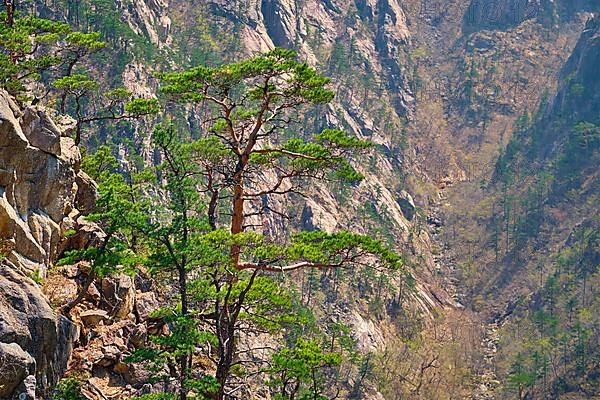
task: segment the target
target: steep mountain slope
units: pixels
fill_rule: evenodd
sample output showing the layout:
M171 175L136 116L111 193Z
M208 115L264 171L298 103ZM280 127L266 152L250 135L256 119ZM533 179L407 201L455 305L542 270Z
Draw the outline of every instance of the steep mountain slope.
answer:
M600 49L597 19L588 21L589 12L600 12L595 0L562 1L490 0L360 0L138 1L131 3L101 0L36 2L39 14L64 18L79 26L100 30L115 49L109 56L110 76L138 94L155 94L157 84L154 72L200 64L217 64L278 46L296 49L302 58L331 76L337 99L330 105L304 116L301 126L307 132L334 125L377 144L374 153L355 167L367 177L358 187L340 188L323 185L310 189L310 197L289 202L267 199L273 210L292 210L299 227L331 231L345 227L379 236L407 255L417 275L417 290L408 309L395 309L399 281L396 276L383 294L382 307L374 309L367 301L353 302L353 290L327 305L352 326L361 348L378 353L370 387L358 399L556 398L565 392L582 399L599 393L596 383L598 324L593 311L597 305L597 216ZM90 149L107 140L114 143L122 160L139 153L147 164L156 160L141 125L103 130L88 138ZM141 377L104 353L94 365L81 366L88 354L80 347L75 367L92 373L96 379L140 386ZM290 233L289 223L273 214L262 229L279 236ZM108 336L94 339L89 346L102 354ZM521 330L540 340L529 344ZM36 249L59 239L36 241ZM549 346L565 350L565 356L547 350ZM322 275L322 290L327 290L329 276ZM39 261L42 267L52 263L54 256ZM190 127L197 127L199 119L189 116ZM558 296L557 285L565 290Z
M518 293L519 301L513 302L509 313L515 313L514 321L506 327L507 336L504 340L503 356L514 356L508 378L514 389L533 396L559 396L568 393L575 398L586 398L599 392L596 372L598 368L598 321L593 310L598 308L597 293L599 258L599 231L597 214L599 178L598 171L600 148L598 125L598 20L590 18L572 54L560 73L557 93L541 110L529 127L516 135L497 165L498 179L514 198L510 258L503 258L504 270L486 289L489 296ZM531 332L538 339L528 343L521 343L519 330ZM529 380L514 382L517 368L528 376ZM544 189L533 195L541 181ZM519 282L514 277L516 272L521 275ZM497 287L509 290L498 291ZM522 276L526 270L528 278Z
M341 9L333 5L309 4L293 19L305 21L306 26L295 33L289 24L277 29L278 22L263 15L258 3L240 5L235 11L231 2L199 4L192 14L186 3L173 2L168 13L162 3L141 4L123 9L123 15L116 15L104 8L106 3L93 2L76 6L68 2L62 12L59 3L40 5L40 14L48 16L60 15L64 11L71 21L100 30L117 49L111 68L111 75L121 76L126 86L136 94L151 93L156 89L151 74L156 71L146 57L165 57L182 65L195 64L201 59L210 62L237 57L233 54L214 50L221 45L247 54L274 46L273 41L285 40L275 32L284 31L307 44L300 49L301 56L311 62L336 71L339 76L346 75L346 81L336 81L340 101L306 118L303 125L310 131L327 126L345 126L359 137L372 139L379 147L368 163L356 165L368 177L353 193L335 193L335 188L321 186L312 190L308 201L301 200L297 213L306 228L330 230L350 227L363 232L372 232L403 250L409 247L415 265L419 265L417 291L412 294L411 310L396 310L396 320L391 320L385 312L386 307L398 307L404 292L400 277L392 277L394 284L390 289L377 294L377 304L370 305L366 298L351 307L337 306L333 313L353 327L359 346L366 351L380 349L385 345L386 337L396 337L398 329L418 333L421 313L430 321L439 306L453 304L453 300L437 287L432 277L433 266L427 233L419 227L422 217L416 217L414 202L406 191L400 192L393 170L398 170L401 164L400 147L405 139L387 135L382 124L399 127L415 109L406 76L395 58L405 56L403 48L408 42L404 15L397 3L360 4L360 13L353 16L358 33L345 33L345 18L357 9ZM108 370L124 377L126 382L139 385L140 380L115 359L99 357L92 353L79 354L82 348L94 349L97 342L82 338L72 364L73 371L87 371L97 378ZM147 144L139 133L144 127L138 126L132 129L119 127L117 132L102 128L88 142L93 149L95 141L115 141L123 158L138 151L150 159ZM291 229L274 215L264 229L286 236ZM215 34L215 24L223 24L233 31L241 33L241 44L229 36ZM185 53L185 35L192 35L198 42L193 54ZM273 210L288 210L296 206L268 199ZM129 56L121 46L123 38L132 38L134 53ZM348 292L335 302L342 305L351 301L353 292ZM375 115L364 112L360 103L368 102L376 111ZM344 44L336 46L339 32L345 35ZM141 43L138 35L147 35L151 44ZM97 307L95 300L89 298L85 307ZM412 374L411 358L402 360ZM325 288L331 278L324 274L321 279ZM382 103L375 97L382 94L388 100ZM367 284L367 290L374 292L375 285ZM103 353L111 349L99 343ZM320 32L321 27L329 27L329 33ZM82 365L78 362L86 358L92 360ZM349 54L353 57L351 65L346 61ZM100 343L112 340L101 336ZM291 8L289 4L282 3L277 6ZM318 57L326 57L328 61L319 61ZM94 327L96 334L103 329ZM376 387L369 390L377 395ZM419 379L425 377L421 369ZM266 32L271 31L273 39Z
M595 98L598 69L597 65L597 22L592 18L578 30L570 31L568 19L559 25L571 44L557 54L568 59L547 64L554 73L539 76L550 80L542 86L522 68L518 68L518 79L525 79L521 89L515 90L515 99L520 97L519 91L535 90L520 100L525 108L511 106L514 123L506 123L500 132L493 125L500 117L492 110L489 124L482 120L483 136L501 132L500 155L497 162L493 153L480 146L478 157L487 155L488 159L473 177L450 191L448 221L450 230L443 235L458 254L458 263L462 264L461 279L473 307L503 329L496 333L497 327L491 330L499 344L490 355L495 364L493 370L499 377L483 379L484 384L495 389L495 398L564 398L587 398L597 393L596 376L586 376L583 372L597 369L593 356L585 360L577 357L583 351L592 355L597 347L597 322L586 316L594 307L594 282L597 278L597 230L598 144L595 140L598 109ZM528 26L542 33L544 28L526 21L506 33L517 32L522 36ZM474 38L490 38L488 31L474 33ZM526 36L526 42L539 45L540 41L533 36ZM521 45L513 42L509 48L518 51ZM580 10L593 10L590 4L581 6ZM501 144L510 135L506 148Z

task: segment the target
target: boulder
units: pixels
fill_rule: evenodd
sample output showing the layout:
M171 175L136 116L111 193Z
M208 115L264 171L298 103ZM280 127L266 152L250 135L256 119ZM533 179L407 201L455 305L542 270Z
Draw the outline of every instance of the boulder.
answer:
M75 200L75 205L78 211L85 215L86 215L93 211L95 207L98 194L97 191L97 184L92 178L83 171L79 171L76 176L75 179L78 189Z
M101 360L96 364L104 367L109 367L117 363L121 354L121 352L117 346L109 345L103 347L102 350L103 356Z
M96 224L87 220L83 216L79 216L75 222L74 229L76 232L73 236L69 237L64 246L64 250L75 249L79 249L88 247L99 246L106 236Z
M117 362L113 368L113 371L118 374L123 374L127 373L129 369L129 365L125 363L121 362Z
M48 297L50 303L56 307L60 307L76 297L79 290L78 286L75 280L67 277L59 273L51 273L45 281L43 289L44 294Z
M136 294L135 305L135 311L139 320L143 322L148 319L150 313L156 309L159 305L154 292L147 292L145 293L139 292Z
M89 287L86 294L86 298L95 304L96 304L100 301L102 296L100 292L97 288L95 284L93 284L89 286Z
M105 310L88 310L80 313L79 316L81 320L86 327L92 327L92 328L97 326L101 323L111 320L108 314Z
M25 379L34 370L35 360L16 343L0 343L0 398L8 398L13 392Z
M21 127L31 146L36 147L43 151L57 156L61 156L61 142L60 144L61 133L59 129L42 107L27 107L21 118Z
M122 374L126 382L134 386L142 385L148 382L152 376L152 374L143 364L137 363L133 363L129 364L126 364L128 368L124 369L120 365L119 370L123 371Z
M136 292L133 278L122 274L115 277L107 277L102 280L101 289L103 297L102 304L102 308L109 311L107 312L119 319L127 318L133 311L136 297Z
M144 346L148 338L148 330L144 324L138 324L129 335L129 340L131 344L136 348L140 348L140 347Z
M60 267L59 271L67 278L70 279L74 279L80 276L81 274L81 270L80 265L76 264L74 265L67 265Z
M66 367L77 333L75 326L67 319L54 313L38 286L30 279L22 275L17 266L4 259L0 268L0 303L0 342L18 345L24 351L35 361L34 365L27 375L35 375L38 387L43 390L55 384L62 376Z

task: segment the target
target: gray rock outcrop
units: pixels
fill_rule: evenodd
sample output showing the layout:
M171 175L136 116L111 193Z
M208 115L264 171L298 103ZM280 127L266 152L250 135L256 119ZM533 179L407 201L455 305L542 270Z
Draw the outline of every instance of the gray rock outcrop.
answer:
M558 116L566 120L569 125L579 121L594 121L597 117L600 104L600 16L588 20L573 52L565 64L560 74L559 90L553 102L545 111L544 119L555 123L553 116Z
M21 384L34 368L35 362L33 358L27 353L16 343L0 343L0 382L3 382L0 386L0 396L4 398L9 395Z
M45 278L49 266L53 265L65 245L64 233L70 229L77 229L77 220L80 214L76 207L76 199L87 206L95 195L89 179L79 171L80 154L72 139L66 135L72 128L70 121L56 123L49 112L39 107L20 107L4 92L0 92L0 254L0 360L8 366L0 368L0 399L42 397L62 377L78 331L71 322L54 311L35 280ZM77 182L89 182L84 184L79 187ZM37 394L31 393L35 386Z
M400 207L403 214L407 220L412 221L416 212L416 207L412 197L408 192L402 190L399 197L397 201Z
M529 19L535 19L540 23L546 26L552 26L558 24L560 20L570 19L579 12L586 11L594 12L598 10L598 2L593 0L478 0L472 0L465 14L463 27L466 34L481 30L510 29Z
M294 41L297 33L296 24L296 12L294 2L278 0L261 0L261 8L268 34L276 46L290 48L294 45Z
M133 312L136 298L136 291L133 279L129 276L125 275L121 275L114 277L103 278L101 283L103 298L102 308L109 311L111 315L121 319L126 318Z

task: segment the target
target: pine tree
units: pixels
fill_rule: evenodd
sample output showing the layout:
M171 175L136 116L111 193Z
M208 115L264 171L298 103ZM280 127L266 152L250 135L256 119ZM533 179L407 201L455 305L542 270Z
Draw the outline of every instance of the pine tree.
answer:
M141 204L136 201L141 182L127 182L123 175L119 173L117 160L110 153L108 147L101 147L97 153L84 159L83 166L97 182L99 194L94 212L86 216L87 220L96 224L101 229L93 240L85 248L67 251L59 261L59 265L69 265L83 262L88 266L87 277L76 297L62 308L62 312L66 315L83 300L90 286L98 279L117 273L135 273L139 258L133 251L131 247L132 230L143 224L146 218L141 208Z
M250 229L250 218L276 212L267 205L269 196L289 196L300 191L311 180L339 179L354 182L363 178L347 161L353 154L368 149L370 144L349 136L337 129L326 129L312 136L289 133L295 126L292 121L303 105L328 103L333 94L325 88L329 80L305 64L297 62L293 51L277 49L248 60L215 68L197 67L185 72L164 74L163 93L186 104L204 104L210 107L209 126L200 139L191 140L191 134L183 134L175 123L161 125L153 133L153 142L162 155L163 160L156 173L161 186L162 202L153 205L151 226L147 230L149 254L148 263L156 275L173 276L178 292L172 307L161 310L172 325L172 332L168 337L156 338L154 345L135 354L131 361L169 361L176 357L180 400L186 399L190 391L207 398L221 400L241 385L237 378L244 370L240 356L253 350L239 348L239 337L244 334L280 331L293 322L294 303L288 291L276 282L277 275L303 269L333 269L364 265L399 269L402 265L401 258L376 239L348 232L329 234L321 231L299 232L288 238L266 237ZM200 347L213 363L216 371L214 377L198 371L193 354ZM220 210L230 211L230 219L218 214Z

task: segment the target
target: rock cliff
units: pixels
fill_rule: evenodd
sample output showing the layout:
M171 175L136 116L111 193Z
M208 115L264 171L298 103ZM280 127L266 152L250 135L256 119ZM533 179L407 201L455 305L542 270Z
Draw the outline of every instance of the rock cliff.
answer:
M536 19L542 24L548 26L556 26L562 20L567 20L573 17L577 12L586 11L592 11L596 6L594 1L584 0L472 0L464 17L464 28L466 32L471 32L484 29L506 29L513 28L528 19Z
M80 154L72 139L67 136L72 126L69 121L55 122L51 114L42 108L19 106L4 91L0 95L0 238L3 253L0 257L0 383L0 398L33 399L36 394L43 395L62 377L78 331L70 321L53 310L41 290L39 284L67 244L64 238L67 230L77 229L80 212L94 195L93 186L82 184L90 179L79 170Z
M546 116L554 118L567 118L570 122L583 120L590 121L597 119L597 111L600 107L600 17L595 17L588 21L571 55L562 70L559 77L560 81L559 89L551 107L546 110Z
M357 0L353 2L334 0L323 1L307 0L296 1L286 0L254 0L247 2L231 2L212 0L210 4L213 15L222 15L239 30L243 50L247 52L263 51L276 46L294 48L312 64L320 65L324 69L333 67L333 63L352 64L354 54L363 63L361 67L381 77L380 84L387 90L395 110L399 115L411 117L414 112L415 99L411 89L410 78L406 63L407 57L407 46L410 41L410 35L407 18L401 4L396 0ZM349 49L345 49L348 43L352 43ZM337 59L344 56L348 59Z

